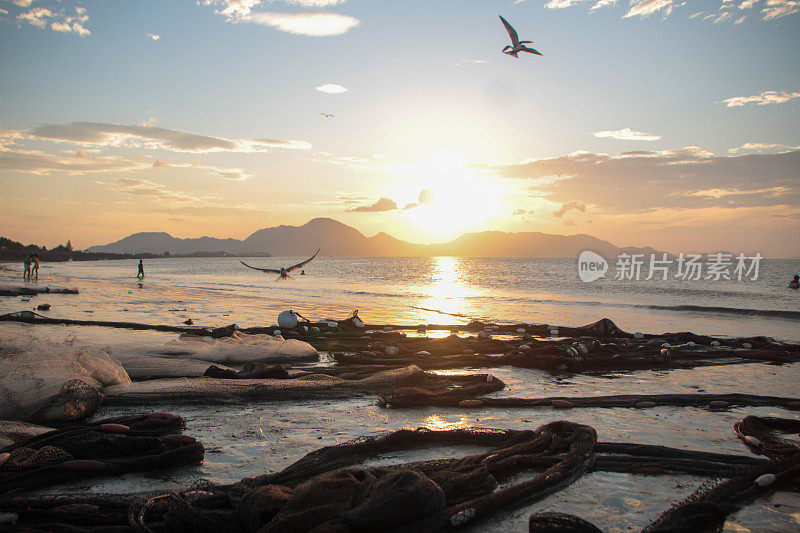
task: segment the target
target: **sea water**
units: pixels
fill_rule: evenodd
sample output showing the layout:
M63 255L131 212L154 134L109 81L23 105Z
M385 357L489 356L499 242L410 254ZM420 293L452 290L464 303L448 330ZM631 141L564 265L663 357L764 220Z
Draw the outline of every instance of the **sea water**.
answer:
M214 326L235 322L243 326L272 325L281 310L292 309L311 319L343 319L356 309L367 323L422 324L464 324L474 319L502 323L542 323L578 326L607 316L625 330L655 333L682 331L716 335L763 335L800 342L800 292L788 289L786 285L800 265L796 260L761 260L757 280L685 280L677 277L645 279L615 280L613 268L604 278L586 284L579 279L576 259L506 258L367 258L319 257L305 267L306 276L293 271L291 281L276 281L277 276L245 268L238 258L214 258L162 258L144 261L145 277L141 282L136 278L137 260L124 260L54 263L42 264L38 285L67 285L81 290L78 296L41 295L32 302L47 301L53 305L50 316L177 324L191 317L197 323ZM304 258L243 258L253 266L277 268L298 262ZM0 311L5 312L26 308L19 299L1 299ZM21 284L21 272L0 272L0 281Z

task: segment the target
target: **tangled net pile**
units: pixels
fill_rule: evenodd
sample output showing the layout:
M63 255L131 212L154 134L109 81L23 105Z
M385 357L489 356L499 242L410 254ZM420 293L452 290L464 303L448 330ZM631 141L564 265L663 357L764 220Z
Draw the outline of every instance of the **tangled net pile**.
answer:
M306 531L330 532L443 530L473 524L501 510L529 505L571 484L587 472L602 470L646 474L685 473L716 478L658 517L644 531L719 530L730 511L777 488L796 488L800 471L800 446L780 434L800 432L800 421L749 416L736 425L737 434L756 451L768 455L771 459L675 449L659 446L597 442L597 434L591 426L564 421L552 422L534 430L459 429L439 431L426 429L400 430L378 437L365 437L314 451L280 472L247 478L233 485L194 487L185 491L139 497L131 495L43 498L1 498L0 509L16 514L18 527L113 527L135 531L245 531L249 532ZM374 467L354 465L386 452L430 446L481 445L489 450L464 457ZM530 517L531 531L598 531L593 525L577 517L545 512ZM520 473L531 471L533 477L521 478Z
M129 418L107 419L91 424L53 430L0 450L0 493L10 494L21 489L39 488L58 483L89 477L114 475L141 470L153 470L200 462L204 455L204 446L191 437L179 434L186 422L180 417L167 413L152 413L148 415Z

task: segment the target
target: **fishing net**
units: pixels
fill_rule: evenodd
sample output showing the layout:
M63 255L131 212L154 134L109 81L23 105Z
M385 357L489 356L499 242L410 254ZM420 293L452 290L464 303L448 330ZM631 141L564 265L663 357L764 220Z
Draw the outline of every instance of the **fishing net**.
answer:
M205 375L211 366L235 372L232 368L221 365L215 365L207 361L184 358L146 356L140 356L119 358L119 361L132 380L139 381L153 379L179 377L199 377Z
M632 443L598 443L595 431L587 425L558 421L525 431L478 428L446 430L404 429L382 435L365 437L315 450L281 471L250 478L228 486L203 485L176 492L138 496L129 495L63 496L51 500L26 497L0 497L0 507L17 515L19 527L54 523L70 526L118 527L120 531L343 531L430 531L470 525L506 509L525 507L571 484L586 472L604 470L651 475L700 472L714 479L656 519L646 532L718 530L727 515L738 507L772 490L792 485L799 473L800 456L795 449L773 460ZM487 451L459 457L376 467L355 466L381 454L430 446L458 446L479 445ZM597 533L597 527L575 516L552 513L534 513L529 520L530 531ZM758 419L762 424L775 427L778 421Z
M8 446L21 442L37 435L51 431L51 428L25 422L0 420L0 450Z
M786 419L774 417L764 417L748 416L733 426L737 434L754 452L770 457L776 458L795 453L800 453L800 442L783 437L782 434L800 434L800 420Z
M204 447L192 437L173 433L181 430L185 423L182 418L166 413L154 413L146 416L106 420L91 424L50 431L6 448L3 452L8 454L0 466L0 492L26 488L36 488L81 478L103 475L116 475L131 471L150 470L194 463L203 459Z
M509 397L503 398L493 397L476 399L466 406L475 407L485 406L490 407L519 408L544 407L569 408L650 408L658 406L699 407L715 410L727 409L733 406L772 406L793 409L800 409L800 398L754 395L737 393L727 394L644 394L583 397L561 397L521 398ZM405 394L401 388L383 396L385 401L380 404L385 407L459 406L464 398L454 394L421 394L413 395ZM477 389L473 397L479 395Z
M285 401L318 398L343 398L366 393L378 393L405 386L411 386L435 389L454 388L464 384L474 383L479 378L469 375L456 375L442 376L425 372L414 366L384 370L363 375L349 376L343 373L339 377L318 373L298 373L288 379L230 379L205 377L197 378L163 379L128 383L107 387L103 390L107 404L148 405L163 403L182 403L200 401L207 403L250 400L267 401ZM496 382L491 386L503 388L502 382L493 378ZM488 377L484 375L482 379L487 381Z
M160 353L217 363L240 364L257 361L272 363L284 363L311 362L319 360L319 355L316 349L308 343L295 339L289 339L285 340L268 335L250 335L238 332L234 332L231 336L218 338L208 337L200 337L196 335L184 335L179 339L168 342L160 351Z
M91 415L102 402L101 390L104 386L130 383L130 378L118 361L100 349L45 341L40 341L33 344L13 347L14 354L0 359L0 419L29 421L37 423L61 422L79 420Z

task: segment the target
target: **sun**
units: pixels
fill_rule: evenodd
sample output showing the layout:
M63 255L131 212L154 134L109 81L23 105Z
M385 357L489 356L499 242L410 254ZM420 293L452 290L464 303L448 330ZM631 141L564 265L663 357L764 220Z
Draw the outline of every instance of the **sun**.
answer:
M482 225L499 213L503 205L504 187L497 178L476 168L462 153L454 151L434 151L427 155L419 164L402 167L398 172L408 179L398 181L396 195L399 204L413 207L406 209L403 215L413 232L428 240L449 239L469 230L483 230Z

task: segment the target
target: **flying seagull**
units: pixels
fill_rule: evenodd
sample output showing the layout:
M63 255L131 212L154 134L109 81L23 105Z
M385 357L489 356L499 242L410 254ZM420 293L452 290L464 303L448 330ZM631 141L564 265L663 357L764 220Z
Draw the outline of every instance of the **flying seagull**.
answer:
M286 268L282 267L279 269L271 269L254 267L247 264L242 261L239 261L246 267L266 273L279 274L279 276L275 281L282 281L295 279L288 275L289 272L299 269L310 262L316 257L320 250L319 248L312 257L306 260Z
M325 118L331 118L335 116L336 115L331 114L323 113L320 114Z
M533 41L520 41L516 31L501 15L499 17L503 24L511 39L512 44L505 47L502 51L506 54L518 58L518 52L526 52L538 55L544 55L534 49L524 45L527 44L531 44Z

